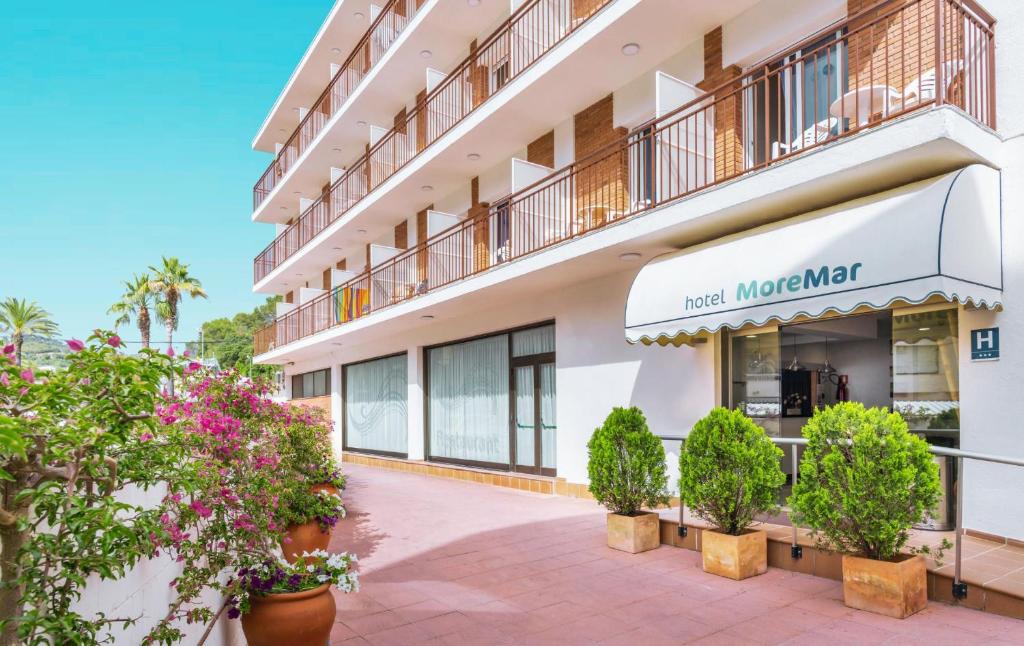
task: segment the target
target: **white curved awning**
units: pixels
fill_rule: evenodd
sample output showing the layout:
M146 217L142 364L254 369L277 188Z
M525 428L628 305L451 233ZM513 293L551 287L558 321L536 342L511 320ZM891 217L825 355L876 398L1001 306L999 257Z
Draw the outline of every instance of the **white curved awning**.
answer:
M974 164L958 171L814 212L655 258L640 271L629 292L625 315L626 338L630 343L675 343L720 329L789 321L801 316L817 317L827 313L845 314L861 308L886 309L895 303L916 304L935 298L987 308L1000 307L1002 285L999 171Z

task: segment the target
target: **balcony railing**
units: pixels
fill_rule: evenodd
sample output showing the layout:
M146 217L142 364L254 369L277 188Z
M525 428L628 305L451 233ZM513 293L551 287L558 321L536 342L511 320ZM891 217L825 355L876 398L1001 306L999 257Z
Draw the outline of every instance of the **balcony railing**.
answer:
M376 17L348 57L280 150L254 187L253 208L257 209L316 138L326 124L369 72L381 59L407 25L420 4L417 0L389 0L382 11Z
M486 214L463 221L282 316L254 338L257 354L345 323L708 188L916 111L939 105L953 105L981 124L995 127L993 19L975 3L958 0L891 0L859 13L665 115L638 128L615 143L492 205Z
M254 282L258 282L426 148L460 122L486 100L518 76L612 0L530 0L518 9L410 112L342 175L327 192L316 200L254 260Z

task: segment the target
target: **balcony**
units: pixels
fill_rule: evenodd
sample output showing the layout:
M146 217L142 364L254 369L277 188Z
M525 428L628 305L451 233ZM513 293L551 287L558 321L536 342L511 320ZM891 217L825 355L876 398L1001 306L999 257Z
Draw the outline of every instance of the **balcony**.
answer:
M462 221L285 314L254 336L255 354L260 354L460 281L626 219L648 213L671 202L801 156L904 117L938 106L952 106L978 124L995 127L994 44L991 17L976 4L951 0L917 0L909 3L888 2L831 27L776 55L741 76L659 116L607 148L562 169L494 204L486 214Z
M441 82L399 123L385 134L317 199L254 260L254 284L259 282L429 146L462 121L477 108L577 29L612 0L529 0L520 7Z
M389 0L320 95L278 152L253 189L253 208L257 209L308 148L330 119L340 108L367 74L381 59L408 24L420 3L415 0Z

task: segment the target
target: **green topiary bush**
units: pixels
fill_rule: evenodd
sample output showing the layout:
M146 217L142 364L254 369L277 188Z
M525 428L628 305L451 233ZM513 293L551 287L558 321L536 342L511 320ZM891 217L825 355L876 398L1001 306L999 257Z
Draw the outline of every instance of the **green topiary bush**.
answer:
M637 515L643 507L653 508L668 502L665 454L661 440L649 431L645 417L638 407L625 408L615 407L600 428L596 429L588 443L588 461L589 489L597 501L616 514Z
M717 531L738 536L749 526L758 514L778 513L777 494L785 479L779 463L783 453L766 435L763 429L741 412L718 407L696 423L686 440L680 454L680 498L700 517L714 525Z
M801 461L798 482L789 501L797 524L813 528L822 547L881 560L890 560L897 556L908 540L909 529L937 505L940 494L938 469L924 440L909 433L906 422L899 414L876 408L867 409L860 403L848 402L817 410L802 430L809 443Z

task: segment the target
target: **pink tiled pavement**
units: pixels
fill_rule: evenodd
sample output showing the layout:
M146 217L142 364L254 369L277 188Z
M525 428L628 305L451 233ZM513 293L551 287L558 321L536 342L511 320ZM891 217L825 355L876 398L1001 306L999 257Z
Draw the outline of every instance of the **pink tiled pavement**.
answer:
M738 583L703 573L697 552L668 547L632 556L605 547L604 511L592 502L346 464L350 484L344 494L350 514L338 526L331 548L359 554L362 591L349 595L336 594L338 609L332 644L522 644L829 644L1019 644L1024 643L1024 622L933 602L925 611L903 621L852 610L842 604L840 583L772 568L764 575Z

